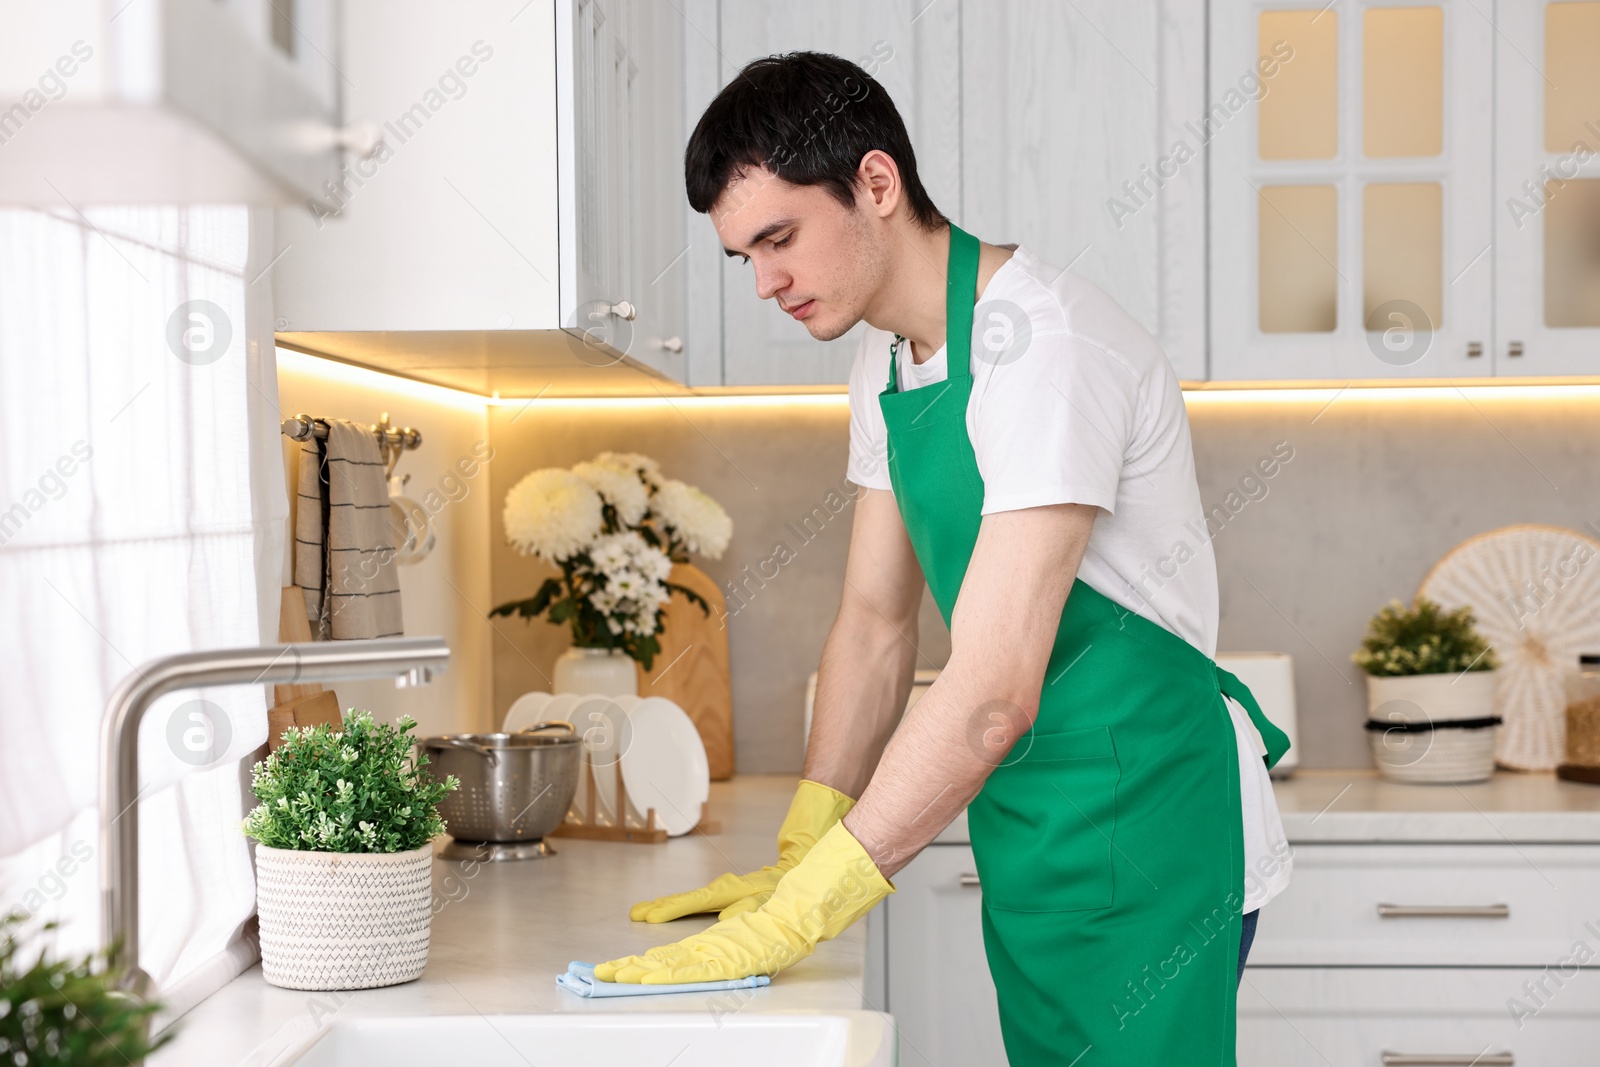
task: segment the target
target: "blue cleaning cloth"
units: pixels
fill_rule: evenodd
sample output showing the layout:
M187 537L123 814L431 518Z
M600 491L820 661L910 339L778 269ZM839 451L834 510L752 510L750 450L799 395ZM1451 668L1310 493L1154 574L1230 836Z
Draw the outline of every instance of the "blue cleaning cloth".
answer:
M741 979L704 982L657 985L600 981L594 977L594 964L572 961L567 972L556 976L557 984L581 996L595 998L673 993L711 992L761 987L770 984L770 976L759 975Z

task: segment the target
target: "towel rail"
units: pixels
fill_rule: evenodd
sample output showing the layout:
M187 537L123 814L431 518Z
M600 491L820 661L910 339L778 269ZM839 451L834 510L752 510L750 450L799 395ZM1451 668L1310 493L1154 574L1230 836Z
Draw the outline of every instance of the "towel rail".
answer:
M389 420L389 414L384 412L379 423L370 428L380 440L380 444L386 451L390 449L416 449L422 444L421 432L411 427L394 427ZM328 435L328 422L324 419L313 418L303 413L282 420L280 427L282 434L298 441L306 441L314 437L325 440Z

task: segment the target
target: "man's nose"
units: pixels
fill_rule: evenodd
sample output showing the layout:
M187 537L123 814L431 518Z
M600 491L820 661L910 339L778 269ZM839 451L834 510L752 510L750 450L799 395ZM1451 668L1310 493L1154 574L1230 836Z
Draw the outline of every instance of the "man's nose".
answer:
M771 300L777 292L790 284L791 279L787 272L775 268L771 266L763 266L758 262L755 269L758 298Z

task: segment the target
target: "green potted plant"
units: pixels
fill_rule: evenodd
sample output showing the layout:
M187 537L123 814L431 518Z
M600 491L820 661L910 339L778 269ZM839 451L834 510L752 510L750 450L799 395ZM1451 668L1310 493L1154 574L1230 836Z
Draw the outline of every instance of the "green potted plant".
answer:
M546 578L532 597L495 606L490 615L544 616L552 623L567 623L573 644L555 663L553 691L621 696L637 694L635 660L648 672L659 650L664 608L674 592L709 614L709 605L697 591L671 578L692 570L689 552L720 559L732 534L732 522L722 507L698 488L662 475L655 460L635 453L604 452L571 468L543 468L525 475L506 494L502 517L508 541L523 554L536 556L560 573Z
M1367 673L1368 713L1366 727L1375 764L1383 777L1410 782L1453 783L1484 780L1493 772L1495 729L1502 721L1496 712L1497 659L1489 643L1478 633L1470 606L1449 611L1421 595L1410 608L1394 600L1372 617L1365 640L1351 659Z
M447 829L437 810L441 799L460 784L452 775L440 782L427 772L428 756L413 747L413 720L403 716L397 726L374 722L369 711L349 714L340 729L328 724L286 729L281 747L252 768L252 789L259 802L243 822L244 833L255 840L261 954L266 982L286 988L314 990L371 988L414 980L425 968L430 934L432 839Z
M24 959L22 928L26 915L13 911L0 918L0 1063L47 1067L128 1067L172 1039L170 1030L152 1042L148 1037L149 1021L160 1005L137 1000L119 989L120 972L109 965L110 953L52 960L44 951ZM44 934L56 927L50 922L39 929Z

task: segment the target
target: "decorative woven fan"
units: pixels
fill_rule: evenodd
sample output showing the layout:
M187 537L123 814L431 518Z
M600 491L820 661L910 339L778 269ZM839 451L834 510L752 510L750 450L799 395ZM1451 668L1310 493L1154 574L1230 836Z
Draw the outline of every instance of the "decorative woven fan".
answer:
M1600 651L1600 542L1576 531L1559 527L1527 524L1509 526L1468 539L1449 552L1425 577L1417 593L1451 609L1470 604L1480 629L1501 662L1497 695L1503 722L1494 756L1500 766L1521 770L1551 770L1565 758L1564 676L1575 669L1581 653Z

